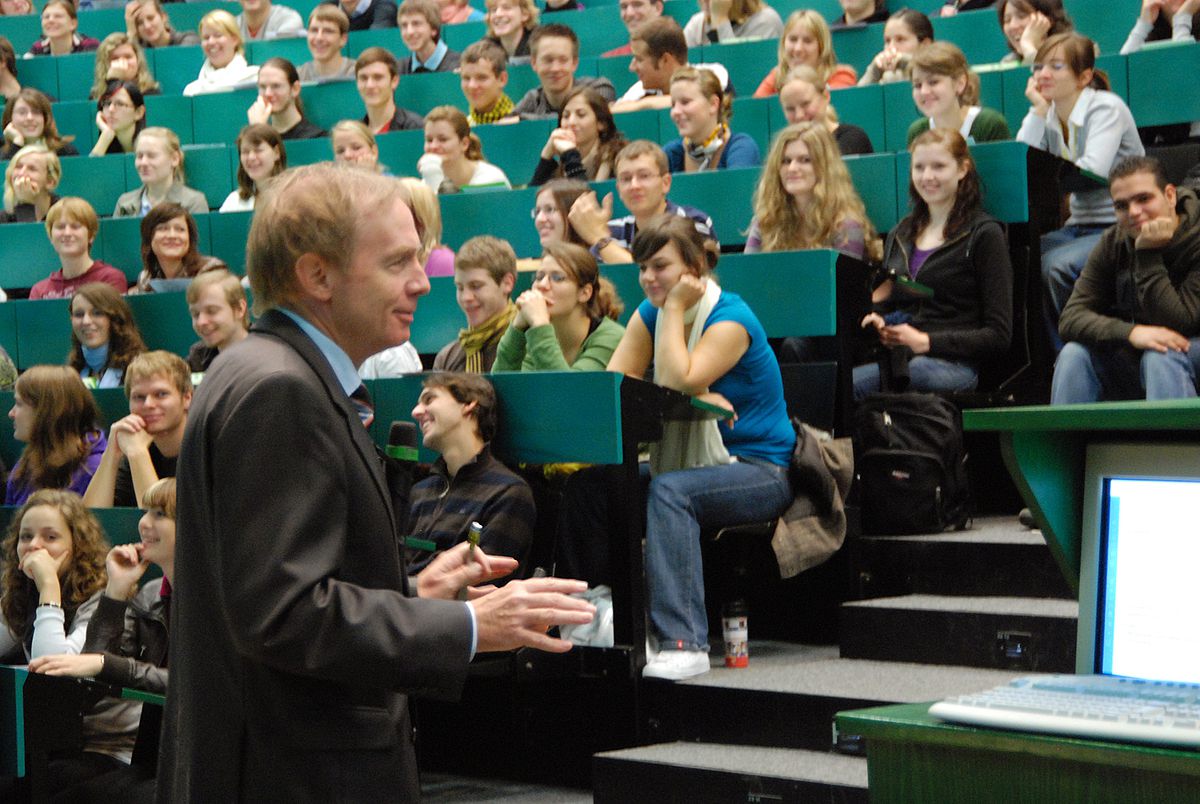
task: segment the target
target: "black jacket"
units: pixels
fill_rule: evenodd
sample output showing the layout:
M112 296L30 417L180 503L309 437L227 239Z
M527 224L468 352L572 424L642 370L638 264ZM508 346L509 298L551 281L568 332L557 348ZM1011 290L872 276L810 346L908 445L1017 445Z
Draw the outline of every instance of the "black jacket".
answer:
M111 684L165 694L168 680L167 662L168 648L168 599L160 596L161 584L157 579L146 583L132 600L126 602L102 595L96 612L89 623L82 653L104 653L104 662L98 680Z
M982 211L977 211L963 230L953 235L930 255L918 273L916 281L932 289L932 297L919 298L897 292L877 307L877 312L886 313L898 310L911 315L911 325L930 335L930 356L976 363L987 357L1003 354L1011 343L1013 274L1005 234L999 221ZM884 268L902 276L907 275L913 244L911 236L897 234L906 230L903 223L889 234L885 247Z

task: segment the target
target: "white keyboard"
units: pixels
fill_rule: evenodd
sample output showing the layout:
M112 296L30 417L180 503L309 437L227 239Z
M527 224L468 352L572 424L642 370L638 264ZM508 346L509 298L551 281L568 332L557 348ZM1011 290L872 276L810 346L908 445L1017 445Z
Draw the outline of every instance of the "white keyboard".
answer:
M966 724L1128 742L1158 743L1181 747L1200 748L1200 684L1157 682L1106 676L1045 675L1019 678L1006 685L975 694L949 698L930 707L930 714L947 721Z

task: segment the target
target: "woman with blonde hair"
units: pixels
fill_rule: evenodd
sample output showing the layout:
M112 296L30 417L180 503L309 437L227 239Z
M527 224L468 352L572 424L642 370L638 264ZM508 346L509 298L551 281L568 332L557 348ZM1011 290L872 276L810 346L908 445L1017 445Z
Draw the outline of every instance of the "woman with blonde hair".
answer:
M44 220L50 207L60 199L54 191L60 182L62 174L61 163L58 157L43 144L26 145L16 153L6 166L4 179L3 210L0 214L0 223L17 222L36 222Z
M386 173L384 166L379 163L379 150L375 136L368 126L359 120L346 119L335 124L330 131L330 140L335 163L353 165L372 171Z
M417 168L426 184L436 193L456 192L464 187L493 187L511 189L511 184L501 169L485 160L480 139L471 130L466 116L456 107L446 105L433 108L425 117L425 137L424 154L418 161Z
M732 98L724 93L718 78L709 70L686 67L678 70L671 76L670 87L671 104L670 115L681 137L668 143L662 149L667 155L670 172L696 172L720 169L757 166L760 162L759 148L753 138L746 134L730 132L729 122L732 112Z
M5 505L21 505L37 490L43 488L64 488L79 494L83 493L95 472L106 444L105 434L99 426L100 413L92 395L81 380L78 373L68 366L40 365L29 368L16 380L13 405L8 414L13 424L13 437L26 444L6 483Z
M261 190L260 183L283 172L287 166L287 154L281 135L271 126L264 123L246 125L239 133L235 143L239 156L239 165L237 173L237 189L231 191L219 208L220 212L250 211L254 209L256 197Z
M823 124L833 136L842 155L847 156L874 153L873 146L865 130L852 124L841 123L830 101L830 93L828 87L821 83L814 70L807 66L801 66L790 71L779 92L779 101L789 126L811 121Z
M856 84L857 74L853 67L837 63L829 27L819 13L808 8L793 12L788 18L779 41L777 65L767 74L754 93L754 97L767 97L776 94L786 81L789 71L801 66L807 66L813 69L822 83L833 89L852 87Z
M232 90L239 85L252 83L257 79L258 67L247 63L244 53L244 43L237 21L233 15L221 8L208 13L201 19L199 27L202 47L206 57L197 78L185 87L182 94L187 96Z
M199 36L194 31L178 31L174 29L160 0L131 0L125 6L124 14L128 36L135 39L142 47L147 49L179 45L191 45L200 44Z
M689 19L683 30L688 47L697 47L706 44L776 38L781 35L783 24L778 12L760 0L699 0L700 10Z
M143 50L135 38L124 32L114 32L105 37L96 52L94 75L94 82L88 97L99 100L112 80L134 83L143 95L157 94L161 92L160 86L151 73Z
M750 225L745 249L747 253L808 249L834 249L859 259L878 261L881 256L881 244L832 136L824 125L817 121L786 127L775 139L768 154L754 197L754 217Z
M595 257L583 246L559 241L547 245L531 289L523 292L516 300L517 313L500 341L492 371L604 371L624 333L624 327L616 321L624 307L611 282L600 276Z
M140 188L126 192L119 196L113 213L114 217L142 216L159 203L170 201L180 204L192 214L205 214L209 212L207 198L201 193L185 185L184 155L178 136L172 131L163 127L147 127L139 134L135 142L135 168L143 183Z
M443 229L439 203L436 195L422 180L411 177L404 177L398 180L409 190L411 206L415 216L421 223L420 235L422 252L425 256L425 271L428 276L452 276L454 271L454 252L440 242Z
M223 267L200 273L187 287L186 296L193 329L200 339L190 347L187 357L188 367L194 372L205 372L221 351L245 339L250 326L250 316L247 296L239 278Z
M930 129L946 128L958 131L969 144L1011 139L1012 135L1005 118L1000 112L979 105L979 78L971 69L961 49L950 41L935 41L918 49L911 59L912 96L915 104L924 116L913 122L908 131L907 141L910 145L919 135Z
M527 63L530 59L530 38L533 31L538 25L539 13L534 0L485 0L487 29L485 38L501 46L507 55L509 64Z

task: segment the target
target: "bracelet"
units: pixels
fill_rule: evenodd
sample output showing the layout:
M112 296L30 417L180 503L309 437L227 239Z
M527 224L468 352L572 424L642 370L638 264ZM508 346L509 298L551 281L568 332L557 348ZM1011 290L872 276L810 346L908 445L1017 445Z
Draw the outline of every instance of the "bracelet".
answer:
M37 608L48 607L62 609L61 603L53 602L46 602L38 604Z
M596 241L593 247L597 254L609 245L613 243L615 239L611 236L605 236Z

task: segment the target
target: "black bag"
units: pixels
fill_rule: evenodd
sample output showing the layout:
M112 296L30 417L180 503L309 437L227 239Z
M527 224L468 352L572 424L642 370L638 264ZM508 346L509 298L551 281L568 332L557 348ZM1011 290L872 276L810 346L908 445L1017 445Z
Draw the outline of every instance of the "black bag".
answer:
M854 435L855 466L864 534L900 534L939 533L951 527L961 530L968 526L970 518L970 499L960 413L954 405L939 396L921 393L876 393L859 402L855 412Z

